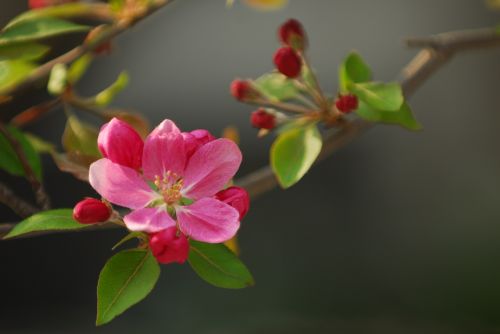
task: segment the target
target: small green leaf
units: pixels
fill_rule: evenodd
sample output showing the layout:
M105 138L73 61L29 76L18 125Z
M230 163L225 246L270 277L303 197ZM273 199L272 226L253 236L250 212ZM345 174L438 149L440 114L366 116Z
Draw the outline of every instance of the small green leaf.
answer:
M81 77L82 77L89 67L94 57L91 53L87 53L82 56L72 63L68 70L67 79L69 83L74 84L79 81Z
M342 92L348 91L348 86L352 83L360 83L370 81L372 76L371 70L358 53L352 51L346 58L341 65L339 71L339 78L340 88Z
M21 176L26 176L23 166L14 149L6 137L0 134L0 168L14 175ZM39 180L42 180L42 168L40 158L38 154L29 141L22 132L13 127L9 126L7 130L10 134L20 145L26 157L28 163Z
M111 6L112 11L116 12L120 12L124 7L126 3L126 1L124 0L109 0L110 8Z
M122 72L118 77L114 83L104 90L99 93L95 98L95 103L100 106L106 106L110 104L118 93L122 91L128 84L129 80L129 76L126 72Z
M10 29L22 23L29 21L33 21L44 18L57 18L62 19L83 18L94 15L97 12L106 10L107 5L103 4L97 4L79 2L75 3L70 3L54 6L50 6L25 12L16 17L8 23L4 30Z
M349 91L357 95L359 99L363 101L371 107L378 110L385 111L398 111L401 107L404 101L402 90L400 84L396 83L366 82L368 83L354 83L349 85Z
M22 60L5 60L0 62L0 92L6 90L15 85L21 81L31 73L36 67L35 65L26 61Z
M157 262L149 250L134 249L120 252L108 260L100 274L97 289L98 303L96 325L101 325L106 324L129 308L143 299L152 291L160 275L160 268Z
M35 151L40 154L45 153L50 153L55 152L56 148L55 147L52 143L48 142L41 138L37 136L30 133L24 133L25 136Z
M300 94L299 90L296 86L293 80L289 79L284 75L280 73L273 72L264 75L259 78L255 80L254 84L262 94L263 94L269 99L275 101L279 101L288 100L293 98Z
M406 102L401 106L400 110L396 112L390 111L382 111L376 110L370 107L364 103L360 101L356 114L360 117L366 120L373 122L379 122L391 124L397 124L403 127L414 131L419 130L423 127L421 125L414 117L410 107Z
M195 272L205 281L217 287L233 289L239 289L254 285L253 277L246 267L234 253L223 244L209 244L190 240L190 251L188 261Z
M54 18L46 18L40 18L35 20L25 21L15 25L3 31L0 35L0 45L5 45L13 43L35 41L46 38L64 34L89 31L90 27L73 23L72 22Z
M79 120L76 116L70 115L67 120L66 126L63 135L62 140L63 146L66 152L75 153L93 157L99 157L100 155L97 145L98 130L92 126Z
M53 95L57 96L62 94L65 90L67 86L67 69L65 64L61 63L54 65L51 71L47 87L48 92Z
M314 89L317 89L316 85L316 81L314 77L315 75L315 73L306 66L304 66L302 72L302 78L306 85Z
M29 43L19 43L4 45L0 46L0 61L9 60L35 61L45 56L50 49L49 47L41 44L28 42Z
M73 209L56 209L38 213L18 223L3 239L7 239L34 232L45 231L77 230L86 228L90 225L81 224L74 220L72 216Z
M136 238L142 240L148 240L146 234L142 232L130 232L112 247L112 250L114 250L128 241L133 239Z
M271 165L276 176L280 184L284 189L292 186L302 178L310 168L320 153L322 146L322 138L315 124L311 124L304 127L298 127L284 132L277 137L271 148Z

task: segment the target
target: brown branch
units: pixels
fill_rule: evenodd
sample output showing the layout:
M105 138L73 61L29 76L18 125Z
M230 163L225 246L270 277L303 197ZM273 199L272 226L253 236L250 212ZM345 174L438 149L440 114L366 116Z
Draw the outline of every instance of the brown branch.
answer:
M27 217L34 214L40 210L33 206L19 197L6 185L0 182L0 202L12 209L15 213L21 217ZM0 229L0 235L2 234L1 227Z
M407 42L411 46L421 45L425 47L410 62L401 72L400 81L405 96L409 97L433 74L439 69L457 53L468 50L500 46L500 35L495 34L493 29L478 30L444 33L428 38L412 39ZM368 122L361 119L357 119L345 124L342 128L335 130L330 130L325 134L323 147L317 162L326 158L360 136L369 129L377 124ZM252 199L255 199L266 192L275 188L278 183L270 167L266 166L255 171L239 179L234 183L247 189ZM11 230L16 225L12 224L0 224L0 236ZM37 235L47 234L52 232L38 233Z
M21 164L26 178L30 183L34 192L37 204L44 210L50 209L50 200L44 189L43 185L38 179L34 171L30 165L26 155L21 145L17 139L11 134L3 123L0 123L0 133L2 134L12 147Z
M427 38L411 39L406 42L410 46L422 46L426 47L419 52L401 72L400 81L405 96L409 97L433 74L439 69L457 53L469 50L500 46L500 34L496 33L494 29L479 29L481 30L462 31L443 33ZM329 130L325 136L323 148L318 162L345 146L365 132L377 124L358 119L345 124L340 130ZM250 195L254 199L277 186L277 181L270 167L266 166L251 173L238 180L236 184L247 189Z
M155 0L146 11L132 20L120 20L110 26L88 43L76 47L64 54L42 65L35 70L20 83L9 87L6 90L0 91L0 96L10 96L23 91L32 86L36 83L47 78L55 65L61 63L67 64L72 62L86 53L95 49L99 46L115 37L133 26L133 25L147 17L166 5L174 1L172 0Z

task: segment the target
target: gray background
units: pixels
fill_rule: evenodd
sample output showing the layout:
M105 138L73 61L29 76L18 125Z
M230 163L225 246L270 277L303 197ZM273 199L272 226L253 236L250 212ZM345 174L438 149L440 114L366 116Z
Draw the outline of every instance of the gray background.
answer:
M241 230L242 257L258 280L254 288L238 291L215 289L197 278L187 266L165 266L154 294L109 325L94 330L95 286L99 269L111 254L109 247L123 235L117 231L61 235L0 243L2 300L0 304L0 332L196 333L500 333L500 159L498 148L500 121L500 98L498 88L500 49L460 55L432 78L410 101L425 129L417 134L395 127L377 127L311 171L300 183L287 191L275 190L254 202ZM234 124L241 130L244 159L241 175L266 164L270 140L256 140L247 118L252 108L233 101L227 88L234 77L255 77L272 68L271 57L278 45L275 30L289 16L302 20L310 37L310 55L325 90L335 92L337 65L350 49L357 49L372 66L377 78L390 81L415 53L402 45L404 38L452 30L495 25L499 14L487 10L482 1L460 0L293 0L282 12L260 13L238 4L231 10L225 9L223 0L179 0L119 38L113 55L98 60L81 84L80 93L92 95L113 80L122 69L128 69L133 81L115 104L143 111L154 124L169 117L185 129L205 127L218 134L225 125ZM46 179L56 206L72 206L81 196L93 194L86 185L58 173L47 159ZM39 124L38 133L57 142L63 128L64 118L60 112L51 114ZM24 9L24 4L4 1L0 5L1 23ZM13 215L5 210L5 221Z

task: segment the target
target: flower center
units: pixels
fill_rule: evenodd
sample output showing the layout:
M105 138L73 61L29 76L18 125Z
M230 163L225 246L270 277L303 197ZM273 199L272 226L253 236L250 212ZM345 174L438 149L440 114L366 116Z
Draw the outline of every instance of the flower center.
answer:
M182 199L181 190L183 186L183 179L177 174L170 171L167 171L162 178L156 174L154 183L157 188L159 192L163 197L164 200L167 205L171 205L177 203Z

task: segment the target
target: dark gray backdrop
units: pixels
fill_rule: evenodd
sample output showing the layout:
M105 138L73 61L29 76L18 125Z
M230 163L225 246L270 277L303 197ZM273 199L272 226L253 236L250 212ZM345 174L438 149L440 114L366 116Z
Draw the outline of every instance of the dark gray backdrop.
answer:
M241 231L242 256L256 277L256 287L240 291L219 290L200 281L187 266L166 266L153 294L113 323L94 330L95 288L98 272L111 253L109 247L122 236L118 231L57 235L28 240L0 242L1 269L0 332L195 333L494 333L500 330L500 161L498 146L500 137L499 50L460 55L431 79L410 101L425 129L417 134L395 127L379 126L311 171L300 183L287 191L276 190L255 201ZM255 140L255 131L248 126L248 116L252 108L233 101L227 87L234 77L255 77L272 68L271 57L278 44L274 33L278 25L290 16L302 20L310 36L310 55L325 89L335 91L337 66L348 51L356 48L372 66L378 79L391 80L416 52L405 49L402 40L408 36L423 36L438 32L495 25L500 15L487 10L482 1L460 0L293 0L283 12L261 13L239 5L228 11L223 0L179 0L119 38L114 54L97 62L81 85L81 93L93 94L112 80L123 69L128 69L133 81L129 87L115 103L142 111L155 123L170 117L185 129L205 127L218 134L226 123L240 127L245 160L240 175L266 164L270 140ZM93 194L86 185L60 174L47 159L46 179L56 206L72 206L81 196ZM57 141L65 121L60 113L54 113L42 122L39 134ZM1 23L24 9L23 2L0 3ZM13 216L4 210L5 221Z

